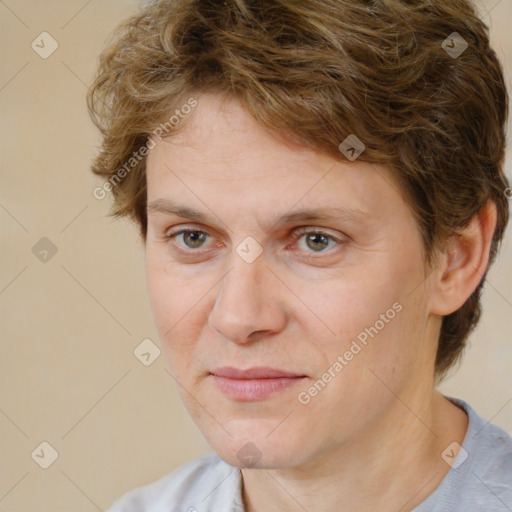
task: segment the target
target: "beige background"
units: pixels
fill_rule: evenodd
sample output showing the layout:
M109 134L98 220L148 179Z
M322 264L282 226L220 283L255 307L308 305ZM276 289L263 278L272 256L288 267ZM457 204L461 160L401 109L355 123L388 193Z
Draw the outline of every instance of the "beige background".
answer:
M137 7L135 0L88 0L56 1L0 0L0 73L1 157L0 222L3 248L0 270L0 297L2 353L0 360L0 512L92 512L105 509L125 491L157 479L181 464L211 450L184 411L162 356L146 367L133 355L134 350L146 337L158 343L146 293L142 249L134 226L124 221L114 222L106 216L111 199L96 200L91 192L99 183L87 169L100 139L86 113L85 98L104 39L114 26ZM468 400L484 417L512 432L512 241L509 227L501 255L491 272L484 296L484 317L459 372L441 387L447 394ZM507 82L512 68L512 0L483 2L482 13L491 24L492 43L507 67ZM60 46L48 59L42 59L30 46L42 31L50 33ZM51 240L58 252L42 263L31 250L43 236ZM49 460L50 449L38 447L44 440L58 452L58 458L46 470L37 465ZM509 151L507 175L512 177L512 156Z

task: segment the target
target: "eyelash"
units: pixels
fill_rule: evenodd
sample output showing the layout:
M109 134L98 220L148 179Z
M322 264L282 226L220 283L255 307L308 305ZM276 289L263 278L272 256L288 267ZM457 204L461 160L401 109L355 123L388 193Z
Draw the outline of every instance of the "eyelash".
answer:
M341 240L321 230L302 227L292 234L293 242L294 243L306 234L315 234L324 236L329 239L336 242L338 246L343 243ZM182 234L193 233L199 233L209 235L206 231L188 228L186 229L182 229L173 233L169 233L165 235L165 240L170 240ZM180 251L188 255L199 253L202 249L192 249L188 250L178 245ZM320 257L314 255L317 254L321 256L328 253L334 249L330 249L326 251L317 253L311 252L305 252L310 256L314 258Z

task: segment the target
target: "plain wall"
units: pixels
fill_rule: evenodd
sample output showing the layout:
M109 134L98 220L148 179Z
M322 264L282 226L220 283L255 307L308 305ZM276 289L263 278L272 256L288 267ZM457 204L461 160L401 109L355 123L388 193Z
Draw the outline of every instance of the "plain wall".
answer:
M85 95L105 38L118 22L137 8L134 0L70 0L64 1L8 0L0 3L0 130L1 158L0 219L2 247L0 273L0 297L2 353L0 360L0 512L92 512L105 509L126 490L152 482L184 463L211 450L184 410L162 355L146 367L134 355L133 351L146 337L159 344L146 291L143 248L134 226L127 221L114 221L107 216L112 199L96 200L91 191L100 184L88 169L95 152L100 139L86 112ZM483 300L484 314L459 371L440 388L448 395L466 399L482 416L512 432L512 262L511 231L509 226L500 256L489 274ZM508 84L512 65L512 0L482 2L482 14L489 10L492 42L506 68ZM45 30L58 42L58 50L43 60L30 45ZM48 462L52 451L41 442L48 442L58 453L58 458L45 470L38 464ZM511 180L512 155L508 152L507 173Z

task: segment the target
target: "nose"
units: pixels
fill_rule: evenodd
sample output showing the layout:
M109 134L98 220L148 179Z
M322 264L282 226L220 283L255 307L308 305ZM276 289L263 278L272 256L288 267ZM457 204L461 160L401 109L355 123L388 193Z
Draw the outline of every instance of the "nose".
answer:
M212 330L227 340L239 344L246 344L276 333L282 330L286 321L286 310L278 295L282 285L269 268L262 257L251 263L247 263L235 253L231 270L227 273L219 286L219 291L209 317L209 324Z

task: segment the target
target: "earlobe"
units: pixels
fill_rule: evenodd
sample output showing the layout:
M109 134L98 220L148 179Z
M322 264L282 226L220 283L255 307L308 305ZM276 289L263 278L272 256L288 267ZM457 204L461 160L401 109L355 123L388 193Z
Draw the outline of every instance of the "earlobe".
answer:
M456 234L451 236L447 241L443 252L440 256L437 271L432 273L433 283L432 305L431 313L444 316L452 313L461 307L477 287L486 271L489 258L489 254L497 218L497 211L494 202L489 200L483 208L473 217L468 225Z

